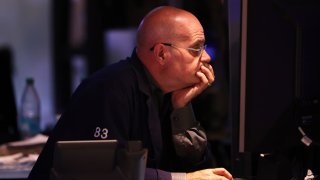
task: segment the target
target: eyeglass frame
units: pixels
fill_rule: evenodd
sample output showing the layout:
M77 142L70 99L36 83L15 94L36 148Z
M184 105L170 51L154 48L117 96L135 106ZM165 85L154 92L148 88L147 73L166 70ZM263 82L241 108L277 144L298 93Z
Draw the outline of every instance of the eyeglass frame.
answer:
M160 43L158 44L163 44L163 45L171 47L184 49L190 51L188 52L192 51L197 53L198 54L194 57L196 57L200 56L205 49L206 49L207 45L205 44L203 45L199 48L189 48L191 47L187 48L179 47L175 45L174 45L171 43ZM155 45L153 46L148 50L153 51L155 47Z

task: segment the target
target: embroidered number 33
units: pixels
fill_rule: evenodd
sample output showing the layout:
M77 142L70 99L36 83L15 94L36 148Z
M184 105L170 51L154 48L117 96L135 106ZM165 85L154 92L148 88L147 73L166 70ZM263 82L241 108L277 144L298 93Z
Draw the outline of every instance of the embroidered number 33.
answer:
M106 139L108 136L108 130L109 129L105 128L96 127L94 134L94 137L97 138Z

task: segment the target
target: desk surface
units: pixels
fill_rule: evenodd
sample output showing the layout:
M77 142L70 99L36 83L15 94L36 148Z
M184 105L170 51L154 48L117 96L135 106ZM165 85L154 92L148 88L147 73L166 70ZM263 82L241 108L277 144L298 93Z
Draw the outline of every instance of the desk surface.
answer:
M27 178L43 147L48 137L41 134L27 140L12 142L0 145L0 179L27 179Z
M12 169L10 170L0 170L0 179L27 179L28 176L31 170L31 169L20 170L16 169Z

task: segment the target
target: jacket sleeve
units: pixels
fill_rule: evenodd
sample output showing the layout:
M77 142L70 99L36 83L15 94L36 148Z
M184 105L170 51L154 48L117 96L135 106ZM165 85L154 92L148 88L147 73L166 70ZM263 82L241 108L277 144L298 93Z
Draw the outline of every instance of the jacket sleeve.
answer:
M188 106L172 111L171 117L172 137L176 154L181 158L191 163L196 163L202 160L204 155L207 148L207 139L206 134L203 128L201 127L199 122L195 120L195 117L190 103Z

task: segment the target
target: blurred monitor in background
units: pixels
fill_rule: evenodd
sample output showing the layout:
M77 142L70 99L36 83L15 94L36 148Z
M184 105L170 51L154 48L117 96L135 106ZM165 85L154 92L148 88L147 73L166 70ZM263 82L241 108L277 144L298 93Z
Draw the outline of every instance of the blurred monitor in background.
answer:
M6 47L0 47L0 125L1 123L0 130L0 144L11 141L18 140L19 136L17 126L17 113L13 87L12 80L12 56L10 48Z

